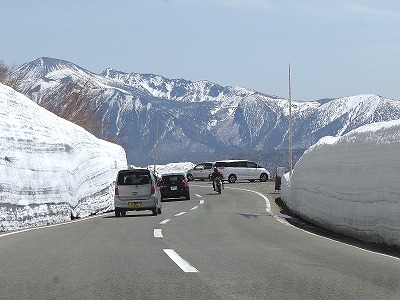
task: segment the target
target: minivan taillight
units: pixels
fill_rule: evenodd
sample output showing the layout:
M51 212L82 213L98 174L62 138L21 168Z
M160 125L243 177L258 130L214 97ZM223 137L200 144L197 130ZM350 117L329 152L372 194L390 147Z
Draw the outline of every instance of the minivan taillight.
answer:
M118 196L119 195L119 191L117 185L115 188L115 196Z
M183 182L184 182L184 186L187 187L188 185L188 183L186 179L184 179Z
M151 185L151 194L155 194L156 192L155 186L153 185Z

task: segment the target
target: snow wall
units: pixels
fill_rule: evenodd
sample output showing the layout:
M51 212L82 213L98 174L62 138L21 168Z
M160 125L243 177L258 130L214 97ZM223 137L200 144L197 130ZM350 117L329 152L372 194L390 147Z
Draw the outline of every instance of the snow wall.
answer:
M66 221L76 217L83 217L114 209L113 201L114 183L118 170L127 167L126 155L124 149L117 145L98 139L80 127L55 115L39 106L21 94L0 83L0 231L4 231L56 223Z
M306 220L335 232L354 237L369 242L381 243L396 247L400 246L400 120L376 123L360 127L341 137L325 137L305 152L294 168L291 179L287 173L282 180L281 196L284 203L294 212Z

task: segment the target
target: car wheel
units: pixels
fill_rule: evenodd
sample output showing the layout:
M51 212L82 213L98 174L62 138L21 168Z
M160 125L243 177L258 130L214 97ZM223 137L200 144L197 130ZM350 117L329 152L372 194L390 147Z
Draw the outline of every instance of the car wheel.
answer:
M264 173L260 175L260 181L262 182L266 182L268 179L268 175Z
M193 181L194 179L193 175L191 174L187 174L187 178L189 181Z
M161 214L162 212L162 211L161 207L157 209L158 214Z
M231 183L235 183L235 182L237 179L236 175L234 174L232 174L228 176L228 182Z
M153 216L157 216L158 214L158 209L157 208L153 208L152 210Z
M126 213L126 211L121 211L121 215L124 216L126 216L127 211Z
M190 194L189 193L185 196L186 200L190 200Z
M120 217L120 210L117 208L115 208L115 217Z

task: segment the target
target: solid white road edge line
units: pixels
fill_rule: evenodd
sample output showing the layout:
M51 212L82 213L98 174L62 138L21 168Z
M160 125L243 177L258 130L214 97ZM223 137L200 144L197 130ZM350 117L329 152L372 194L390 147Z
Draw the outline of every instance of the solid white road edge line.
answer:
M188 262L181 257L172 249L163 249L163 250L171 259L172 260L185 272L200 272Z
M154 229L154 237L156 238L163 237L162 233L162 229Z
M94 218L103 217L106 215L111 214L110 212L101 213L101 214L80 218L69 221L57 223L53 224L34 227L23 229L17 229L19 230L4 233L0 233L0 238L7 236L26 232L30 231L43 229L53 227L61 226L69 224L71 224L84 221L89 220Z
M170 220L171 219L166 219L162 221L158 224L160 224L162 225L168 223Z
M273 216L277 221L285 225L304 232L305 233L327 240L340 244L344 245L373 254L377 254L384 257L389 258L395 259L396 260L400 260L400 258L393 256L373 251L362 248L345 243L326 237L313 233L298 227L294 226L288 222L283 218L277 216ZM256 191L238 188L233 188L227 187L230 189L234 189L251 192L255 193L261 196L266 202L267 207L266 210L267 212L272 213L269 199L264 195Z
M236 188L226 187L229 189L233 189L245 191L254 193L258 195L264 199L266 204L266 212L271 213L271 207L270 200L266 196L259 192L251 190L246 189ZM276 220L282 224L287 226L291 226L291 224L287 222L287 220L273 214L273 216Z

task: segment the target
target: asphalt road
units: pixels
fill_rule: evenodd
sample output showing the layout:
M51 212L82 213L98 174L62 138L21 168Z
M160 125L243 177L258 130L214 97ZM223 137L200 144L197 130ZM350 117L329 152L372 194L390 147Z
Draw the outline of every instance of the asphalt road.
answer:
M303 231L289 224L273 200L274 186L272 182L226 184L222 194L218 195L212 189L209 182L191 182L191 200L167 201L163 203L163 214L151 217L151 212L128 212L127 217L115 218L112 213L57 226L52 226L9 235L0 235L0 299L7 299L400 299L400 260L361 249ZM269 198L261 197L260 192Z

